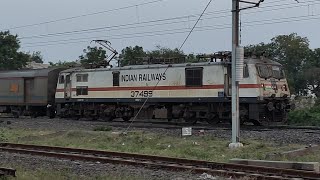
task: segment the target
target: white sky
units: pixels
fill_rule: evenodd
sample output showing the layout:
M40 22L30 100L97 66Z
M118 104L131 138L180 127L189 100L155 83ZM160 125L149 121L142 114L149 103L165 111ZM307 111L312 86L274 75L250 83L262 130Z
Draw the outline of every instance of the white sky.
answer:
M67 61L76 60L82 54L82 50L87 47L92 39L106 39L111 41L113 47L119 52L127 46L141 45L147 50L153 50L156 45L172 48L179 47L198 17L190 15L200 15L209 0L165 0L156 3L105 13L36 26L12 29L14 27L42 22L113 9L149 2L154 0L57 0L53 1L45 0L0 0L1 4L0 19L0 30L8 29L13 33L22 37L21 44L23 51L41 51L46 62L50 61L57 62L58 60ZM310 48L320 48L320 0L299 0L299 4L293 0L265 0L260 8L242 11L242 45L270 42L271 38L277 35L295 32L299 35L310 39ZM182 50L187 53L210 53L218 51L231 49L231 5L231 0L213 0L205 15L198 25L197 31L192 34ZM135 25L114 29L103 29L98 32L87 31L80 34L71 33L66 35L36 38L25 38L33 36L102 27L122 25L131 23ZM189 16L183 19L164 21L151 24L142 24L142 22L176 17ZM77 41L83 42L70 43ZM163 34L155 36L155 34Z

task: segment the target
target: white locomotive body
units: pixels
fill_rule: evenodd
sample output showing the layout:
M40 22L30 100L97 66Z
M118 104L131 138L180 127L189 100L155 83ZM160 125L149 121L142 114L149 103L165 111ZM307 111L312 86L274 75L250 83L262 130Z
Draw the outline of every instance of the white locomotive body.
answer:
M204 119L211 123L215 123L231 119L231 77L230 62L219 62L195 63L185 64L141 65L111 68L87 69L69 69L61 72L57 86L56 94L57 112L58 116L77 117L92 117L110 120L117 118L122 118L127 121L136 114L144 103L144 105L138 117L151 118L163 118L167 119L182 118L189 122L193 123L200 119ZM284 121L288 104L289 92L287 82L285 78L280 64L270 60L249 58L245 60L244 71L244 77L240 84L240 114L242 122L249 121L256 123L275 121Z

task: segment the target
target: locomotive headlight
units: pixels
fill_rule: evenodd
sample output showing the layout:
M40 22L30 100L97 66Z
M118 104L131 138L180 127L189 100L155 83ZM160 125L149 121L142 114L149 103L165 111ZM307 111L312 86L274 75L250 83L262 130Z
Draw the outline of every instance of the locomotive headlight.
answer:
M261 85L261 88L263 88L263 90L266 90L265 84L263 82Z
M288 91L287 85L283 85L283 89L284 91Z

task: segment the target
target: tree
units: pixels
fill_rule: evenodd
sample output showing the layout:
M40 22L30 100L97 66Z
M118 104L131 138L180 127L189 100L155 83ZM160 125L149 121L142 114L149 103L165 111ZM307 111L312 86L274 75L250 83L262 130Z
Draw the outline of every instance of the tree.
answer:
M183 51L178 50L177 48L173 49L168 48L159 46L156 46L156 50L149 51L145 52L143 48L140 46L136 46L132 47L130 46L122 50L120 56L120 65L123 66L131 64L142 64L143 62L143 58L146 57L151 59L166 58L179 58L183 56L185 56L183 52ZM190 56L190 58L194 58L194 56Z
M79 57L81 64L84 65L94 64L98 65L105 61L106 57L107 57L106 52L103 48L99 47L92 47L88 46L87 49L85 49L82 51L86 54L79 56Z
M307 84L307 89L311 91L313 93L318 97L320 97L320 68L318 67L312 67L304 72L304 79L306 80Z
M309 42L307 38L299 36L295 33L287 35L280 35L275 37L271 39L271 43L265 44L266 43L261 43L257 45L250 45L245 48L246 52L250 51L259 56L263 54L265 56L282 64L286 72L287 77L290 89L293 93L297 94L305 92L306 86L306 81L304 80L303 71L305 66L309 63L310 59L310 53L311 51L309 47Z
M56 67L65 68L69 68L74 67L78 65L78 63L74 61L68 61L70 62L66 61L58 61L57 63L49 62L51 68L52 67Z
M146 54L146 53L141 46L133 46L135 47L130 46L125 48L124 48L119 56L120 60L120 66L124 66L135 63L138 64L143 63L141 62L137 62L135 61L139 61L143 60L141 58L147 55ZM139 58L141 59L138 59Z
M305 64L304 63L303 75L304 81L305 79L307 89L312 93L313 93L318 97L320 97L320 48L312 50L311 50L307 60Z
M318 49L313 49L315 50L311 51L310 56L309 55L310 60L307 65L307 66L309 65L311 67L319 67L320 69L320 48L316 48Z
M33 61L39 63L43 63L42 56L40 52L33 52L32 54L28 53L21 52L19 51L20 47L20 43L17 35L13 35L8 31L4 31L6 32L0 32L0 70L14 70L23 68L27 63L27 62L31 62Z
M156 45L156 50L149 51L148 50L147 55L151 57L154 57L161 58L159 57L166 58L181 57L185 55L183 51L179 50L178 48L172 49L164 47L162 47L158 45L157 47Z
M189 54L188 56L187 54L186 61L186 62L195 63L193 62L198 62L198 61L197 57L193 54Z
M0 32L0 70L5 70L20 69L25 66L29 58L27 54L18 51L20 47L20 43L17 35L11 35L9 31L4 31L6 32Z
M43 58L41 54L41 52L37 51L35 52L33 52L32 55L31 54L29 60L30 62L43 63Z
M309 44L309 40L305 37L301 37L296 34L297 33L293 33L289 35L281 35L277 36L271 40L271 45L273 49L273 58L280 63L285 66L289 73L294 73L301 70L303 66L301 66L305 63L310 52Z
M258 56L263 56L269 58L273 58L273 46L270 45L272 44L266 44L262 42L263 43L260 43L256 45L249 45L245 47L245 51L247 55L254 55L260 57Z

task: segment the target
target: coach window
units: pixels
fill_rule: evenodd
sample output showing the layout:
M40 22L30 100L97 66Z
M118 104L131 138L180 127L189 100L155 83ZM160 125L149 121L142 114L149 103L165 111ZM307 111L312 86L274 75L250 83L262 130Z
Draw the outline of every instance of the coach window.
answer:
M120 79L120 72L113 72L113 86L119 86L120 85L120 81L119 83Z
M88 82L88 74L77 74L77 76L76 74L77 82Z
M203 84L203 68L188 68L185 70L186 78L186 86L202 86Z
M82 95L88 95L88 87L86 86L77 86L76 89L76 94L77 96Z
M249 76L249 72L248 65L246 64L244 64L243 74L243 78L248 78Z
M59 80L59 84L64 84L65 82L65 80L64 75L60 75Z

